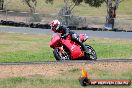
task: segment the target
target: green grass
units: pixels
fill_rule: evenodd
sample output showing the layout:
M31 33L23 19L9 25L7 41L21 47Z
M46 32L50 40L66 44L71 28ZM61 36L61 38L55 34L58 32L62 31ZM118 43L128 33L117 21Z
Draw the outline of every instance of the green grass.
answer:
M120 40L118 40L115 42L114 40L108 43L107 43L109 40L105 39L100 39L100 42L97 41L97 40L93 43L90 42L92 46L93 46L96 51L98 56L100 57L98 58L131 58L132 50L131 46L132 44L132 43L127 43L127 41L128 40L124 40L124 43L126 41L126 42L124 45L122 41L121 43ZM105 40L106 41L106 43L102 42L101 41L101 40Z
M76 15L87 16L105 16L106 14L106 4L103 4L102 7L99 8L89 7L89 5L87 5L83 3L77 7L75 7L74 12ZM45 14L53 14L57 12L58 12L58 10L64 5L63 1L65 0L54 0L54 4L47 4L46 5L45 0L36 0L38 1L37 6L37 12L39 12ZM129 15L131 18L132 10L128 10L132 8L132 0L124 0L119 6L118 10L117 11L117 15L119 16L123 16L124 18L124 16L128 17ZM29 8L23 3L19 0L11 0L7 5L7 9L11 10L20 11L29 11ZM17 1L17 5L16 3Z
M50 36L44 35L31 35L19 34L15 34L1 33L0 46L0 57L1 62L10 62L27 61L34 61L38 60L36 61L47 60L53 60L52 50L49 46Z
M132 56L131 57L132 51L132 47L131 49L132 42L129 40L115 39L111 39L107 38L109 39L105 38L95 38L91 39L85 43L89 44L96 50L98 58L114 58L112 59L117 58L131 58Z
M70 80L56 79L48 79L34 78L24 78L19 77L15 78L11 78L3 80L0 81L0 88L24 88L22 87L27 88L56 88L60 87L67 88L73 87L76 86L74 87L80 86L78 82L78 80Z
M43 79L27 79L23 78L17 79L19 78L13 78L15 79L11 79L3 80L1 82L2 84L0 86L2 88L59 88L59 87L63 88L61 87L66 88L84 88L80 85L78 80L65 80L57 79L53 80ZM132 86L89 86L85 88L124 88L128 87L126 88L131 88Z
M14 77L10 78L0 79L0 88L83 88L80 84L78 79L81 74L79 69L78 71L75 67L74 69L69 70L60 74L58 75L60 76L49 77L39 76L41 77L36 76L30 77ZM90 75L90 79L127 79L132 80L132 69L130 69L130 68L125 71L127 72L118 73L114 73L111 71L107 71L107 72L103 69L104 70L99 70L99 68L94 68L96 69L92 69L89 71ZM128 87L126 88L131 88L132 86L132 85L130 86L89 86L85 88L124 88ZM95 74L97 75L93 77L93 74Z
M47 35L33 35L27 34L9 33L0 33L0 62L12 62L35 61L51 61L55 60L52 52L53 50L53 49L49 47L49 43L51 39L51 36ZM105 59L112 58L132 58L132 41L130 40L113 39L97 38L92 38L94 39L90 39L85 43L90 45L96 50L98 58L107 58Z

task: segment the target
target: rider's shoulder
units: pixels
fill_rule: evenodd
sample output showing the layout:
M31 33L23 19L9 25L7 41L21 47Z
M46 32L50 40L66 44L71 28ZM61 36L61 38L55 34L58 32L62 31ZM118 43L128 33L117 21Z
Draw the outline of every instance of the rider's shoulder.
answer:
M64 30L68 28L67 27L63 25L62 24L59 28Z

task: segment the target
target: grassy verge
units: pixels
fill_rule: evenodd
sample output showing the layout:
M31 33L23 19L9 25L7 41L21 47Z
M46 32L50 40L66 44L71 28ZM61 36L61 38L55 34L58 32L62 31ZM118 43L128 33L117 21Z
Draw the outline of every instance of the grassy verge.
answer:
M11 62L28 61L53 61L54 59L53 53L51 52L53 51L49 46L49 44L51 36L47 35L34 35L26 34L8 33L0 33L0 62ZM86 43L86 44L90 44L96 51L97 52L98 58L131 58L132 56L132 41L130 40L112 39L96 38L92 38L94 39L89 39Z
M23 77L16 77L10 78L0 79L0 88L83 88L79 83L78 79L81 74L80 70L77 66L73 68L65 71L62 71L61 73L56 76L55 75L53 76L48 76L48 77L40 75L35 76ZM89 75L91 79L127 79L132 80L132 70L130 66L126 69L124 69L124 67L122 66L120 67L123 67L123 68L119 68L121 69L117 71L117 69L112 67L115 67L113 66L109 67L111 63L107 66L106 64L105 66L107 67L100 67L104 65L101 64L92 64L93 66L86 69L90 69L88 70L90 75ZM132 85L130 86L89 86L85 88L131 88L132 86ZM112 64L115 65L119 65L119 63L114 63L116 64ZM112 70L114 69L114 73Z
M83 4L80 5L74 9L74 13L77 15L84 16L97 16L98 13L98 16L105 16L106 14L106 4L102 5L102 7L98 8L90 7L90 6L83 3ZM52 14L58 12L60 8L64 5L64 0L55 0L54 3L55 4L47 4L46 5L45 0L36 0L38 1L37 6L37 12L43 13L43 14L47 13L48 14ZM127 14L127 18L129 16L131 16L132 12L132 11L127 9L130 9L132 7L131 5L132 1L130 0L124 0L119 6L118 11L117 9L118 13L117 11L118 17L119 15L122 16L126 16ZM9 1L9 3L7 5L7 9L11 10L20 11L29 11L29 9L26 5L26 4L23 3L19 0L11 0L13 1ZM16 3L17 1L17 5Z
M99 58L131 58L132 56L131 57L132 52L130 51L132 51L131 44L132 46L132 41L130 40L115 39L103 38L95 38L91 39L85 43L92 45L90 46L93 46L96 51Z
M23 78L13 78L11 79L1 80L0 83L1 81L0 85L1 83L0 87L3 88L63 88L61 87L66 88L85 88L83 87L80 85L78 80L77 79L75 80L69 79L71 80L56 79L48 80L50 79L43 79L39 78L37 79L29 78L31 79ZM87 86L86 88L131 88L132 86Z

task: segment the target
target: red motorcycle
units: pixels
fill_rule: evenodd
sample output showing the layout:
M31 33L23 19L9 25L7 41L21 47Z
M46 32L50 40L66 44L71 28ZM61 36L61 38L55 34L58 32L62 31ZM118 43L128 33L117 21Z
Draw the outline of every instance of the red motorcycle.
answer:
M55 33L52 37L50 44L50 47L54 49L53 53L55 58L57 61L64 60L96 60L97 58L95 50L90 46L89 45L85 45L88 49L89 50L89 54L87 54L83 51L82 50L80 45L79 45L75 42L71 40L71 36L69 35L65 38L66 39L62 38L60 33ZM85 42L88 38L89 37L84 34L80 34L79 37L82 42Z

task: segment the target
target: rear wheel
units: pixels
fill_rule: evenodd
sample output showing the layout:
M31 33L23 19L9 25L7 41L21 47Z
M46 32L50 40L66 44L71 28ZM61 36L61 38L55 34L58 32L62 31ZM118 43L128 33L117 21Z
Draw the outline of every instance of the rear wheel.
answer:
M60 48L55 48L53 52L54 56L57 61L66 60L70 60L70 58L68 54L65 50L64 50L63 54L59 49Z
M89 54L85 54L85 59L88 60L96 60L97 58L96 52L91 46L87 45L85 45L89 51Z

